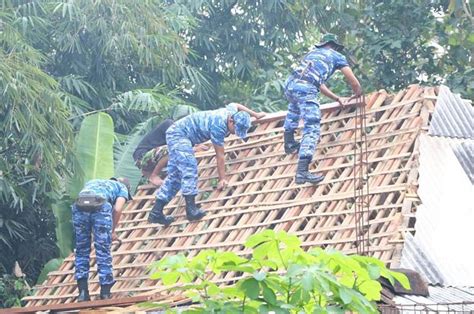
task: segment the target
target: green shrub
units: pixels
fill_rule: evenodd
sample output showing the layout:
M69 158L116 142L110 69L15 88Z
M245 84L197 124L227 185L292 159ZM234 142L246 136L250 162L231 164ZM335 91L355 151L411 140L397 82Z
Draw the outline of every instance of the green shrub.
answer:
M213 250L202 251L195 257L188 259L182 254L167 257L151 265L151 279L159 279L173 290L181 291L196 303L187 309L167 309L171 312L200 313L341 313L348 311L363 313L378 313L375 302L380 300L382 287L377 279L384 277L392 283L396 280L409 289L409 282L405 275L388 270L380 260L374 258L356 255L348 256L336 251L324 250L318 248L305 252L301 247L301 242L297 237L281 231L266 230L248 238L244 246L252 250L252 256L248 259L231 252L221 252ZM236 278L235 283L221 288L209 279L223 272L233 272Z
M7 308L19 306L23 306L22 305L21 299L26 296L30 294L30 288L26 281L21 278L17 278L11 275L4 275L0 280L0 308Z

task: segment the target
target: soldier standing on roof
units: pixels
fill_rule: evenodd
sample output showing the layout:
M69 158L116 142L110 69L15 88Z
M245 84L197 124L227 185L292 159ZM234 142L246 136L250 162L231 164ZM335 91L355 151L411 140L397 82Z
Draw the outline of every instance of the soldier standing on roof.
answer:
M173 217L163 215L163 209L180 189L185 199L187 219L191 221L201 219L206 213L195 205L195 198L198 193L197 184L198 176L197 161L193 152L193 146L211 140L216 153L217 167L219 179L218 189L224 189L228 184L225 174L224 145L224 138L231 133L236 134L242 139L247 138L247 132L251 125L250 114L258 120L266 114L255 112L240 104L231 103L225 108L212 111L205 111L194 113L174 123L166 133L166 137L169 151L168 176L157 193L156 201L148 217L148 222L168 225L175 221Z
M360 96L362 92L360 84L349 66L345 57L340 53L345 47L338 42L336 35L332 34L326 34L315 48L305 56L294 72L290 75L285 84L285 96L289 102L288 111L284 125L284 147L286 155L299 151L299 158L295 180L297 184L311 183L316 184L323 180L325 176L312 174L308 170L320 136L320 110L317 98L320 92L343 105L344 100L330 91L325 83L336 70L341 70L356 96ZM294 133L298 126L301 117L304 122L301 144L294 140Z
M101 288L100 293L100 299L107 299L111 298L110 290L115 282L113 277L112 268L111 241L116 238L115 229L120 219L122 209L127 201L132 199L130 191L130 186L127 179L123 178L112 178L108 180L95 179L87 182L79 194L78 198L72 207L76 246L75 257L75 276L79 291L78 301L89 301L88 280L90 263L91 239L91 233L93 233L96 252L96 263L98 268L99 280Z

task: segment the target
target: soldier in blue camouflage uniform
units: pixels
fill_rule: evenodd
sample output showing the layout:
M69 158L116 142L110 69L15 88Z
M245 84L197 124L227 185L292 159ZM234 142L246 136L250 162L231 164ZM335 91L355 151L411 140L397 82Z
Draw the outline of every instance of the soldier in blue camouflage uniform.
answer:
M195 205L195 198L198 193L197 185L198 177L197 161L193 152L193 146L210 140L215 148L219 180L218 189L224 189L228 183L225 177L224 146L224 138L230 134L237 134L240 138L244 139L251 124L250 115L258 119L263 117L265 113L257 113L240 104L233 103L224 108L212 111L205 111L194 113L174 123L166 132L166 138L169 152L168 171L168 176L157 193L155 204L148 218L149 223L159 223L167 226L173 222L175 218L163 215L163 209L176 194L181 189L186 202L186 214L189 221L201 219L206 213Z
M111 297L110 290L112 286L115 282L113 277L112 268L111 243L112 239L116 237L115 232L115 228L120 219L122 209L127 200L132 198L130 194L130 187L127 179L123 178L116 179L112 178L108 180L95 179L87 182L79 194L79 199L85 195L97 197L102 201L103 205L99 205L96 209L89 211L82 210L77 202L72 206L73 216L73 222L76 240L75 263L75 278L77 281L79 292L78 301L86 301L90 300L88 288L89 265L91 248L91 232L93 235L96 252L96 262L98 269L100 285L101 285L100 298L107 299Z
M325 176L311 174L308 170L320 136L320 122L321 116L318 99L320 92L332 99L336 100L342 105L343 99L332 93L325 84L336 70L340 69L351 86L356 96L362 95L361 86L350 68L346 59L340 52L344 47L338 43L336 35L327 34L322 37L322 42L304 57L299 65L288 78L285 84L285 96L289 102L288 111L284 125L285 153L290 154L299 150L299 160L295 180L297 184L310 183L317 184L323 180ZM298 126L300 118L303 119L304 125L301 144L294 140L294 133Z

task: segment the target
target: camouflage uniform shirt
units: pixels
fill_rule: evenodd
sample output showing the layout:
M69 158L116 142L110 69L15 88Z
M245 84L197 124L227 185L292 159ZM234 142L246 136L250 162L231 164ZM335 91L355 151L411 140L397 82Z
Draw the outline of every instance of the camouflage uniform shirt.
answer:
M174 137L183 137L188 138L193 146L210 140L214 145L223 146L225 137L229 134L227 126L227 119L230 113L232 115L238 112L236 104L230 104L224 108L211 111L205 111L194 113L174 123L167 131L167 139L170 134L174 134Z

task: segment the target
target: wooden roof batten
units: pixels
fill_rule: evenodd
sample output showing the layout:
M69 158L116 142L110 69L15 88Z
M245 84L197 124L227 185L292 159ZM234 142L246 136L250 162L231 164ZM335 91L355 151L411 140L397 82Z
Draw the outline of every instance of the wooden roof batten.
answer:
M355 109L352 105L342 109L335 103L322 105L321 138L310 170L325 173L326 179L318 185L295 185L293 178L296 170L297 155L285 155L283 148L283 122L286 112L274 113L259 121L246 143L233 136L226 139L226 164L230 188L218 192L213 186L217 177L215 155L211 152L198 153L200 195L197 200L208 213L202 220L190 224L185 217L182 197L176 197L164 210L178 219L167 228L147 224L146 218L153 205L155 188L149 186L139 186L133 201L127 205L117 230L122 243L113 247L114 275L117 281L112 290L115 300L123 302L130 296L177 303L186 299L182 296L171 294L157 281L148 279L147 265L165 256L180 253L194 256L202 249L230 250L242 255L249 254L242 245L249 236L266 228L285 231L299 236L305 249L315 246L333 248L348 254L357 253L357 243L354 192L355 181L354 152L358 148L355 139ZM398 267L405 233L413 231L411 222L416 203L418 154L417 139L420 132L425 132L432 109L436 103L438 88L413 85L393 95L380 91L366 96L366 134L368 179L366 183L369 193L366 198L369 208L363 230L370 234L367 253L382 260L392 267ZM74 277L74 259L72 255L67 258L58 270L50 273L46 282L36 288L35 295L24 298L32 311L37 307L55 309L60 305L74 303L77 292ZM91 272L89 282L92 298L98 298L99 286L94 251L91 255ZM225 273L214 280L222 284L235 280L235 273Z

